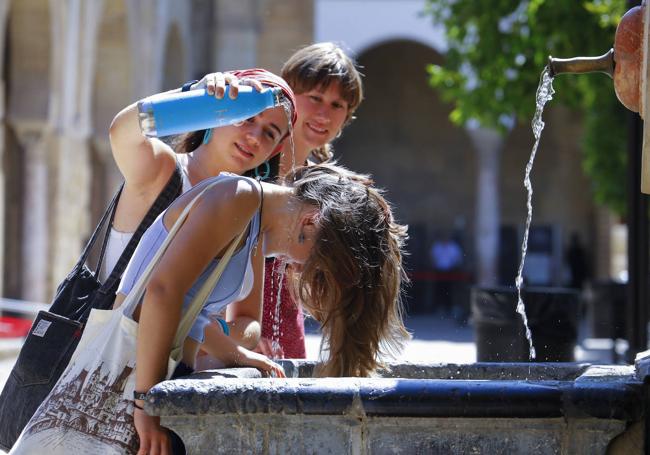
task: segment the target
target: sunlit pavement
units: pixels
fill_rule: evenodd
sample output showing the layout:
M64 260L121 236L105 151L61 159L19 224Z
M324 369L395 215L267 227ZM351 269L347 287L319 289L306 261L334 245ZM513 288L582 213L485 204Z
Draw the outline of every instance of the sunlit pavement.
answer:
M459 326L455 321L438 317L433 315L421 315L407 318L406 324L413 338L407 343L403 352L396 360L407 362L454 363L471 363L476 361L476 349L473 337L473 329L469 326ZM321 338L317 331L317 326L308 320L306 324L306 346L308 359L317 359L320 345Z
M462 326L450 318L445 318L435 315L417 315L406 319L406 326L412 334L412 338L407 344L403 353L395 360L407 362L450 363L471 363L476 361L476 350L474 329L471 323ZM590 338L585 321L578 327L578 341L575 351L575 358L577 362L584 362L605 364L614 362L615 357L621 358L627 346L623 340L598 339ZM306 325L307 331L306 342L308 359L318 359L320 340L315 323L307 321ZM615 349L619 355L615 356Z

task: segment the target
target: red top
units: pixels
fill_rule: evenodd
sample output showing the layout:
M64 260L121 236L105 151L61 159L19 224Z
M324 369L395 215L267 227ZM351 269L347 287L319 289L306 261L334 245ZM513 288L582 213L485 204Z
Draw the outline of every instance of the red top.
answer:
M281 283L282 287L280 295L279 343L284 353L284 358L305 359L306 355L303 311L301 305L293 300L287 286L287 280L286 275ZM273 260L267 260L265 264L264 299L262 326L262 337L273 340L273 326L275 318L275 307L278 291L279 261ZM273 274L274 266L276 270Z

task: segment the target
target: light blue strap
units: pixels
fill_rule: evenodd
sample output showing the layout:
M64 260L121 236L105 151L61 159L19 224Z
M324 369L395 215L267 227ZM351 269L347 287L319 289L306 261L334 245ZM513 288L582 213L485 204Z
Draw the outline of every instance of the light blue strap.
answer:
M217 318L217 321L221 326L225 335L228 336L230 335L230 331L229 327L227 323L224 319Z
M208 144L212 136L213 130L212 128L205 130L204 136L202 142L203 145Z

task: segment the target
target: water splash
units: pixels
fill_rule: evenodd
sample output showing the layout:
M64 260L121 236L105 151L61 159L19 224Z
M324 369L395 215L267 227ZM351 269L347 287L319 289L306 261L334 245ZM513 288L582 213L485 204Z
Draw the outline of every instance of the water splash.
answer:
M525 174L524 185L527 191L527 215L523 240L521 250L522 254L517 276L515 280L518 299L516 311L521 315L525 330L525 334L529 344L529 356L531 360L535 359L536 354L532 339L532 335L529 327L521 292L523 281L523 272L528 243L529 232L532 219L532 196L533 192L530 176L539 144L542 131L545 125L542 119L542 115L545 104L552 99L554 92L552 85L553 80L548 65L543 71L540 78L540 82L536 94L536 111L532 123L532 128L535 140L529 160L526 167Z
M272 289L271 293L276 292L274 304L272 324L271 347L271 359L278 359L280 356L281 348L280 341L282 320L281 315L282 293L287 263L283 260L276 260L273 266L271 276ZM288 132L289 148L291 155L291 167L290 171L296 168L295 149L295 145L293 133L292 116L292 111L293 107L290 101L286 97L281 97L280 105L283 109L288 121ZM285 176L280 175L280 181ZM284 169L284 174L288 171Z
M273 265L271 280L272 284L272 291L276 289L276 294L274 304L274 308L272 324L271 349L272 359L278 359L280 356L280 345L281 311L281 298L284 278L286 270L286 262L277 260Z

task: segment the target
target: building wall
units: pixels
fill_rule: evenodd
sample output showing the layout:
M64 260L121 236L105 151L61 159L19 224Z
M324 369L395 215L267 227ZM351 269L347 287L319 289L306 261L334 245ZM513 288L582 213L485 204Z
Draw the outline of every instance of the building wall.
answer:
M259 33L257 43L257 61L260 66L279 73L284 61L298 48L311 43L314 39L314 6L312 1L296 0L283 0L279 2L274 0L260 0L258 10L258 27Z

